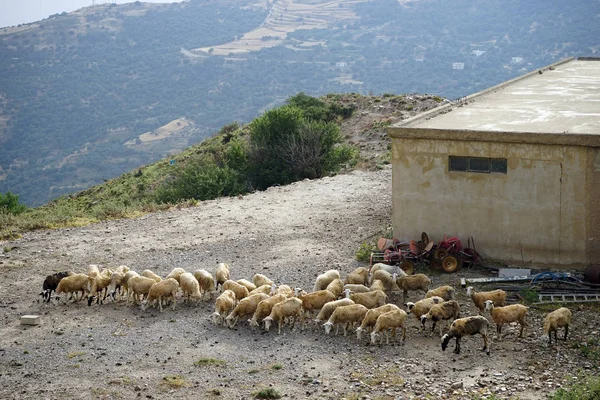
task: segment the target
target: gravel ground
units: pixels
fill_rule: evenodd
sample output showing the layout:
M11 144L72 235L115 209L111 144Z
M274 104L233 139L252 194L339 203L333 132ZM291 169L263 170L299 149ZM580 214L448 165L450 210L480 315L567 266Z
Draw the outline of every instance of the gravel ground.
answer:
M358 171L319 180L301 182L244 196L204 202L195 207L147 215L138 219L114 221L78 228L33 232L16 241L2 242L0 300L0 398L179 398L251 399L260 389L273 388L285 398L368 399L476 399L494 394L498 398L542 399L580 371L598 375L598 369L573 344L598 335L598 309L573 307L574 323L569 341L548 347L541 328L544 313L531 308L525 338L517 339L518 327L505 327L503 341L494 341L490 357L481 352L481 337L464 338L461 355L441 351L439 336L419 331L415 319L410 320L406 343L372 346L351 336L326 336L320 326L292 332L286 327L281 335L250 328L245 321L233 329L212 326L209 318L214 309L213 301L202 301L197 305L177 304L176 310L145 310L116 301L88 307L86 303L44 304L37 301L45 275L60 270L86 271L89 263L113 266L124 264L140 272L148 267L164 277L175 266L191 271L202 268L213 271L218 262L229 262L233 279L250 278L260 272L283 284L311 289L316 276L327 269L336 268L344 275L362 264L353 258L361 242L376 236L388 226L391 212L391 168L374 171ZM486 274L482 271L464 269L456 274L431 274L433 285L458 284L461 277ZM26 314L39 314L42 322L37 326L20 326L19 317ZM459 288L462 316L475 314L474 307ZM400 297L392 295L389 300L399 303ZM408 299L418 300L414 292Z

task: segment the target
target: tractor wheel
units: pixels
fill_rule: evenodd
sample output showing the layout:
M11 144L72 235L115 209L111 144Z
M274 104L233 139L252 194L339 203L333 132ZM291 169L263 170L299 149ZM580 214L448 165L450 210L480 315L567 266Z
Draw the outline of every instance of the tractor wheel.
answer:
M454 256L449 256L445 257L442 261L442 267L444 271L448 273L452 273L457 271L462 267L462 263L460 259Z
M443 271L443 269L442 260L440 260L435 258L431 260L430 265L430 269L433 271Z
M449 253L447 249L443 248L439 248L435 250L434 254L434 258L440 260L442 260L447 257Z
M414 272L414 264L411 262L406 260L402 262L399 267L408 275L412 275Z

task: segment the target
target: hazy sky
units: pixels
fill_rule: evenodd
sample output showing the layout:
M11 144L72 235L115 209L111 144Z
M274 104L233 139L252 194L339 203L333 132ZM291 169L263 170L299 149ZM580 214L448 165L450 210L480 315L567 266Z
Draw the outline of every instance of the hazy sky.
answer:
M50 15L63 12L64 11L68 12L76 10L80 8L92 5L92 0L0 0L0 27L10 26L37 21L46 18ZM132 2L135 0L95 0L95 4L109 3L114 2L120 4ZM179 2L171 0L140 0L144 2L161 3Z

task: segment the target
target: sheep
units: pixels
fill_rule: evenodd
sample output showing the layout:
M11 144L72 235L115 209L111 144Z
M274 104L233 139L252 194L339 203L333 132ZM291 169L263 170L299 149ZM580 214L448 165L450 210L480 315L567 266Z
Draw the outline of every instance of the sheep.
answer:
M390 265L382 263L377 263L370 267L369 273L371 276L378 270L384 270L392 274L396 273L399 277L408 275L402 270L402 269L397 266L393 265ZM371 284L373 279L369 279L369 284Z
M172 310L175 310L176 300L176 295L179 288L179 282L174 278L167 278L160 282L156 282L151 286L146 299L142 303L142 310L146 309L147 305L151 304L158 300L159 308L161 312L163 311L162 306L162 301L163 297L171 297L173 302L172 303ZM197 282L193 276L192 277L197 284Z
M409 302L405 304L408 313L412 313L418 320L430 310L433 305L443 303L443 298L436 296L428 298L422 299L414 303Z
M439 304L434 304L426 314L420 317L421 323L424 329L427 320L433 321L431 331L434 332L435 328L437 322L443 320L447 321L458 318L460 311L460 307L457 301L453 300L449 300ZM442 336L442 324L440 324L440 336Z
M217 298L215 302L215 311L212 315L212 321L214 325L222 325L227 314L234 308L236 299L235 293L231 290L224 290Z
M441 297L446 301L454 300L455 296L455 288L451 286L447 285L443 286L441 286L434 289L428 290L425 296L427 298L437 296Z
M121 282L121 286L123 293L123 295L128 296L128 289L129 279L134 276L140 276L136 271L130 270L122 277ZM113 293L113 297L114 299L114 295Z
M104 269L98 274L93 277L89 277L89 281L91 286L90 294L88 296L88 306L91 306L92 302L96 297L96 303L98 304L105 299L108 291L108 287L111 283L113 271L109 269ZM98 292L102 293L104 290L104 295L101 301L100 296Z
M351 299L345 299L347 298L328 302L324 304L314 321L316 323L322 323L328 320L336 308L342 306L348 305L355 304Z
M167 275L165 279L174 278L179 283L181 275L186 272L185 269L178 267L176 267Z
M339 329L339 324L343 324L344 328L344 336L346 336L348 325L361 322L368 310L368 308L361 304L350 304L352 305L341 306L336 308L326 323L323 324L326 334L329 334L333 325L337 325L336 334Z
M430 284L431 286L431 280L427 275L423 274L416 274L414 275L401 276L397 278L397 284L399 288L403 291L403 303L405 302L409 290L412 291L417 291L422 290L425 294L429 289Z
M219 263L215 271L216 283L216 289L219 290L219 286L221 286L221 291L227 290L222 288L222 286L226 281L230 279L230 268L228 264L224 263ZM255 285L258 286L260 285Z
M283 284L285 285L280 285L276 290L276 294L282 294L289 298L290 297L294 296L294 290L288 285Z
M386 330L386 344L389 344L389 336L388 331L392 331L392 335L395 339L395 333L397 328L402 328L403 333L402 340L404 343L406 335L406 329L405 322L408 314L405 311L398 308L384 313L379 316L371 333L371 344L376 344L376 340L382 330Z
M200 285L198 281L192 273L186 272L181 274L179 278L179 285L181 288L185 301L190 302L190 298L197 302L201 298Z
M158 275L156 274L152 271L148 269L146 269L140 274L142 277L146 277L154 280L156 283L162 281L162 278Z
M320 290L324 290L332 281L336 279L340 279L340 274L338 270L331 269L321 274L316 278L314 287L313 292L316 292Z
M381 281L385 289L384 292L396 291L400 290L396 281L398 276L396 273L392 274L384 270L378 270L372 274L371 280L370 284L372 285L377 280Z
M231 290L235 293L237 301L238 301L248 296L249 292L247 288L244 286L232 280L226 280L226 281L222 283L222 290Z
M77 273L65 277L60 280L56 288L55 295L57 302L59 299L58 295L62 293L67 293L71 294L81 292L81 296L78 300L75 294L76 302L82 299L88 291L89 276L85 274ZM67 301L65 298L65 303Z
M113 272L119 272L125 274L130 271L130 268L128 266L124 265L121 265L117 267Z
M260 302L269 298L269 295L262 293L259 293L246 297L240 301L237 305L225 319L226 322L229 328L235 326L239 318L254 314Z
M249 292L249 296L250 295L258 293L262 293L271 295L273 291L272 288L273 285L269 285L265 284L266 285L262 285L253 290Z
M457 319L451 324L449 332L442 337L441 342L442 350L445 351L451 338L456 338L456 343L454 351L455 354L460 354L460 340L462 336L469 335L481 334L484 341L484 346L482 351L485 351L488 356L490 355L489 340L488 335L489 321L484 317L479 315L477 316L473 316Z
M367 284L369 272L367 268L363 267L359 267L347 275L344 281L345 284L362 284L366 285Z
M354 293L363 293L371 291L371 288L361 284L345 284L344 287L343 291L345 294L347 290Z
M271 286L274 282L263 274L258 273L253 276L253 282L256 287L267 285Z
M503 324L514 322L518 322L520 326L519 338L522 337L524 327L527 325L525 319L528 309L526 306L519 304L514 304L502 307L495 307L492 300L487 300L483 303L485 304L485 309L489 311L495 324L496 322L497 337L500 341L501 337L501 328Z
M467 289L467 296L471 298L473 302L479 311L479 315L483 314L486 300L492 300L495 306L505 306L506 302L506 291L499 289L495 290L486 292L482 292L476 293L473 287L469 286Z
M548 336L549 341L549 345L551 345L551 333L554 332L555 342L556 344L558 342L557 335L557 330L561 327L565 327L564 341L566 342L570 323L571 325L572 315L570 310L566 307L562 307L558 309L549 313L545 318L543 327L544 331Z
M331 291L329 292L333 293L336 298L339 298L343 292L344 288L344 284L341 279L334 279L331 283L327 285L326 290Z
M117 294L119 301L121 298L123 286L125 282L126 273L120 271L116 271L111 275L111 280L108 286L108 292L111 297L115 300L117 299Z
M386 288L385 284L382 281L378 279L376 281L375 279L371 285L370 284L369 291L371 291L380 290L385 292Z
M94 277L98 274L100 273L99 265L95 264L90 264L89 266L88 264L87 274L88 276L93 278Z
M399 308L394 304L385 304L385 305L375 308L368 310L363 319L360 326L356 331L358 340L362 340L362 334L368 329L373 327L376 322L378 317L382 314L386 312L394 310Z
M259 303L251 319L248 320L250 326L254 326L258 327L260 322L271 313L272 309L274 305L283 301L289 297L281 293L277 293L272 296L267 298Z
M215 281L211 273L203 269L199 269L194 272L194 276L199 283L201 295L207 294L210 297L215 290Z
M50 303L52 291L56 290L59 283L62 279L68 276L73 275L73 271L64 271L62 272L58 272L47 276L44 281L42 291L39 295L42 296L42 302Z
M350 294L349 298L353 300L357 304L361 304L370 309L378 307L384 305L386 302L387 296L384 291L377 290L364 293L354 293Z
M278 322L278 335L281 335L281 327L284 319L291 318L291 330L293 331L296 320L301 317L302 311L302 300L296 297L291 297L279 303L275 304L272 308L270 315L264 318L265 330L269 331L271 323L276 319Z
M240 279L236 281L236 282L246 287L248 290L250 292L256 289L258 287L251 282L245 279Z
M154 279L141 276L133 276L128 280L127 284L128 288L128 292L126 305L129 305L129 299L132 298L134 303L138 304L140 300L138 297L139 296L147 295L150 289L153 284L157 283Z
M302 306L303 312L305 316L310 314L314 310L319 310L327 303L335 300L338 298L333 293L326 289L306 294L302 294L302 293L297 296L302 302Z

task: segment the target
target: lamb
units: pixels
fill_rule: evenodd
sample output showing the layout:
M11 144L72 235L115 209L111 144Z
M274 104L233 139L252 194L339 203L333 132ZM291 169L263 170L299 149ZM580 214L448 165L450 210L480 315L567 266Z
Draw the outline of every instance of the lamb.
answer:
M156 274L152 271L148 269L145 269L140 275L154 280L156 283L162 281L162 278Z
M370 284L372 285L377 280L381 281L384 287L386 292L395 291L399 290L398 284L396 282L398 276L396 273L392 274L384 270L378 270L372 274L371 280Z
M256 287L267 285L271 286L274 282L270 279L264 275L258 273L253 276L253 282Z
M284 294L277 293L272 296L267 298L259 303L251 319L249 320L250 326L254 326L258 327L260 322L271 313L272 309L274 305L283 301L289 297Z
M571 325L572 315L570 310L566 307L562 307L558 309L549 313L545 318L543 327L544 331L548 336L549 340L549 345L551 345L551 335L554 331L555 343L558 341L557 336L557 330L561 327L565 327L564 341L566 342L570 323Z
M217 298L215 302L215 311L212 315L212 321L214 325L222 325L227 314L234 308L236 299L235 293L231 290L224 290Z
M76 302L82 299L88 291L89 276L85 274L78 273L67 276L61 279L58 284L55 293L57 302L59 299L58 295L62 293L68 293L72 294L74 293L81 292L81 296L78 300L75 294Z
M504 306L506 303L506 292L500 289L495 290L486 292L482 292L476 293L473 287L469 286L467 289L467 296L471 298L473 302L478 309L480 316L483 312L485 307L485 300L492 300L495 306Z
M178 268L175 268L169 273L165 279L174 278L179 283L181 275L186 272L185 269L177 267Z
M433 324L431 329L432 333L435 329L436 323L443 320L447 321L458 318L460 311L460 307L457 301L453 300L449 300L439 304L434 304L426 314L421 316L420 318L423 328L424 328L427 320L432 320ZM442 324L440 324L440 336L442 336Z
M501 337L501 328L503 324L514 322L518 322L520 326L519 338L522 337L524 327L527 325L525 319L528 309L526 306L519 304L515 304L502 307L495 307L492 300L487 300L484 302L486 310L490 311L493 321L496 323L497 337L500 341Z
M278 321L278 335L281 335L281 327L284 320L290 318L291 320L291 330L293 331L296 320L301 317L302 311L302 300L296 297L292 297L274 305L269 316L264 318L265 326L265 330L269 331L271 323L275 320Z
M416 274L414 275L409 275L401 277L398 277L397 282L398 287L403 291L403 303L405 302L409 290L412 291L417 291L421 290L425 293L427 292L431 284L431 280L427 275L423 274Z
M200 286L198 281L192 273L186 272L181 274L179 278L179 285L181 288L185 301L190 302L190 298L195 300L196 304L201 297Z
M454 351L455 355L460 353L460 340L462 336L469 335L481 334L484 341L484 346L482 351L485 351L488 356L490 355L490 349L488 345L489 340L488 335L489 321L484 317L479 315L477 316L473 316L457 319L451 324L449 332L442 337L442 350L445 351L451 338L456 338L456 343Z
M269 298L269 295L262 293L259 293L246 297L240 301L230 314L225 319L229 329L236 325L239 318L247 316L254 314L260 302Z
M316 323L322 323L328 320L336 308L342 306L348 305L355 304L351 299L345 299L347 298L339 300L331 301L325 304L321 309L314 321Z
M244 286L232 280L226 280L226 281L222 283L222 290L232 290L235 294L238 301L248 296L249 292L247 288Z
M408 313L412 313L419 320L424 315L436 304L440 304L444 301L442 297L433 296L435 297L426 298L418 301L414 303L410 302L405 304Z
M363 319L361 323L360 327L357 328L357 339L360 340L362 339L362 334L368 329L372 328L376 323L378 317L384 313L393 310L398 309L398 306L391 304L385 304L385 305L375 308L368 310Z
M215 281L211 273L203 269L199 269L194 272L194 276L199 283L201 295L207 294L210 298L211 293L215 292Z
M389 344L389 336L388 331L392 331L392 336L395 337L395 333L397 328L402 328L403 333L402 337L402 341L405 342L406 333L406 329L405 322L407 317L407 313L399 308L394 310L386 312L382 314L378 317L375 325L371 334L371 344L376 344L376 340L382 330L386 330L386 344Z
M316 279L314 288L312 292L316 292L320 290L324 290L332 281L336 279L340 279L340 274L338 270L331 269L319 275Z
M455 291L454 287L447 285L443 286L441 286L434 289L430 290L426 293L426 298L437 296L441 297L446 301L454 300L455 296Z
M343 292L344 288L344 284L341 279L335 279L326 287L326 291L327 290L334 294L336 298L339 298Z
M221 290L227 290L222 288L222 286L226 281L230 279L230 269L228 264L224 263L219 263L215 271L216 283L216 289L219 290L219 286L221 286ZM255 285L258 286L260 285Z
M46 303L50 302L52 292L56 290L59 283L62 279L68 276L73 275L73 271L65 271L61 272L58 272L47 276L43 283L43 291L38 295L42 296L42 302L46 302Z
M319 310L327 303L335 300L338 298L333 293L328 290L321 290L306 294L301 293L297 296L302 302L302 307L304 315L308 315L314 310Z
M386 303L387 295L383 291L377 290L364 293L356 293L350 294L349 298L353 300L357 304L361 304L370 309L378 307L383 305Z
M361 284L365 285L367 284L369 272L367 268L363 267L359 267L347 275L344 281L345 284Z
M142 276L133 276L128 280L127 284L128 288L128 292L126 305L129 305L129 299L132 298L135 304L139 304L140 300L139 296L147 295L150 289L153 284L158 283L153 279Z
M105 299L108 291L108 287L111 283L113 271L109 269L104 269L98 274L93 277L89 277L89 280L91 287L90 293L88 297L88 306L90 306L95 297L97 305L98 304ZM104 295L101 301L100 296L98 292L102 293L104 290Z
M248 290L250 292L256 289L258 287L251 282L245 279L240 279L236 281L236 282L246 287Z
M346 293L349 291L353 293L365 293L371 291L371 288L361 284L345 284L344 287L343 292Z
M351 305L341 306L336 308L326 323L323 324L326 334L330 334L331 328L335 323L336 327L337 325L336 334L339 329L339 324L344 324L344 336L346 336L347 330L347 325L361 322L368 310L368 308L363 305L359 304L353 304Z
M160 282L156 282L151 286L146 299L142 303L142 310L146 309L147 305L151 304L158 300L159 308L161 312L163 311L162 306L162 301L163 297L171 297L173 302L172 303L172 310L175 310L176 300L176 295L179 288L179 282L174 278L167 278ZM195 282L195 278L192 275L192 277Z

